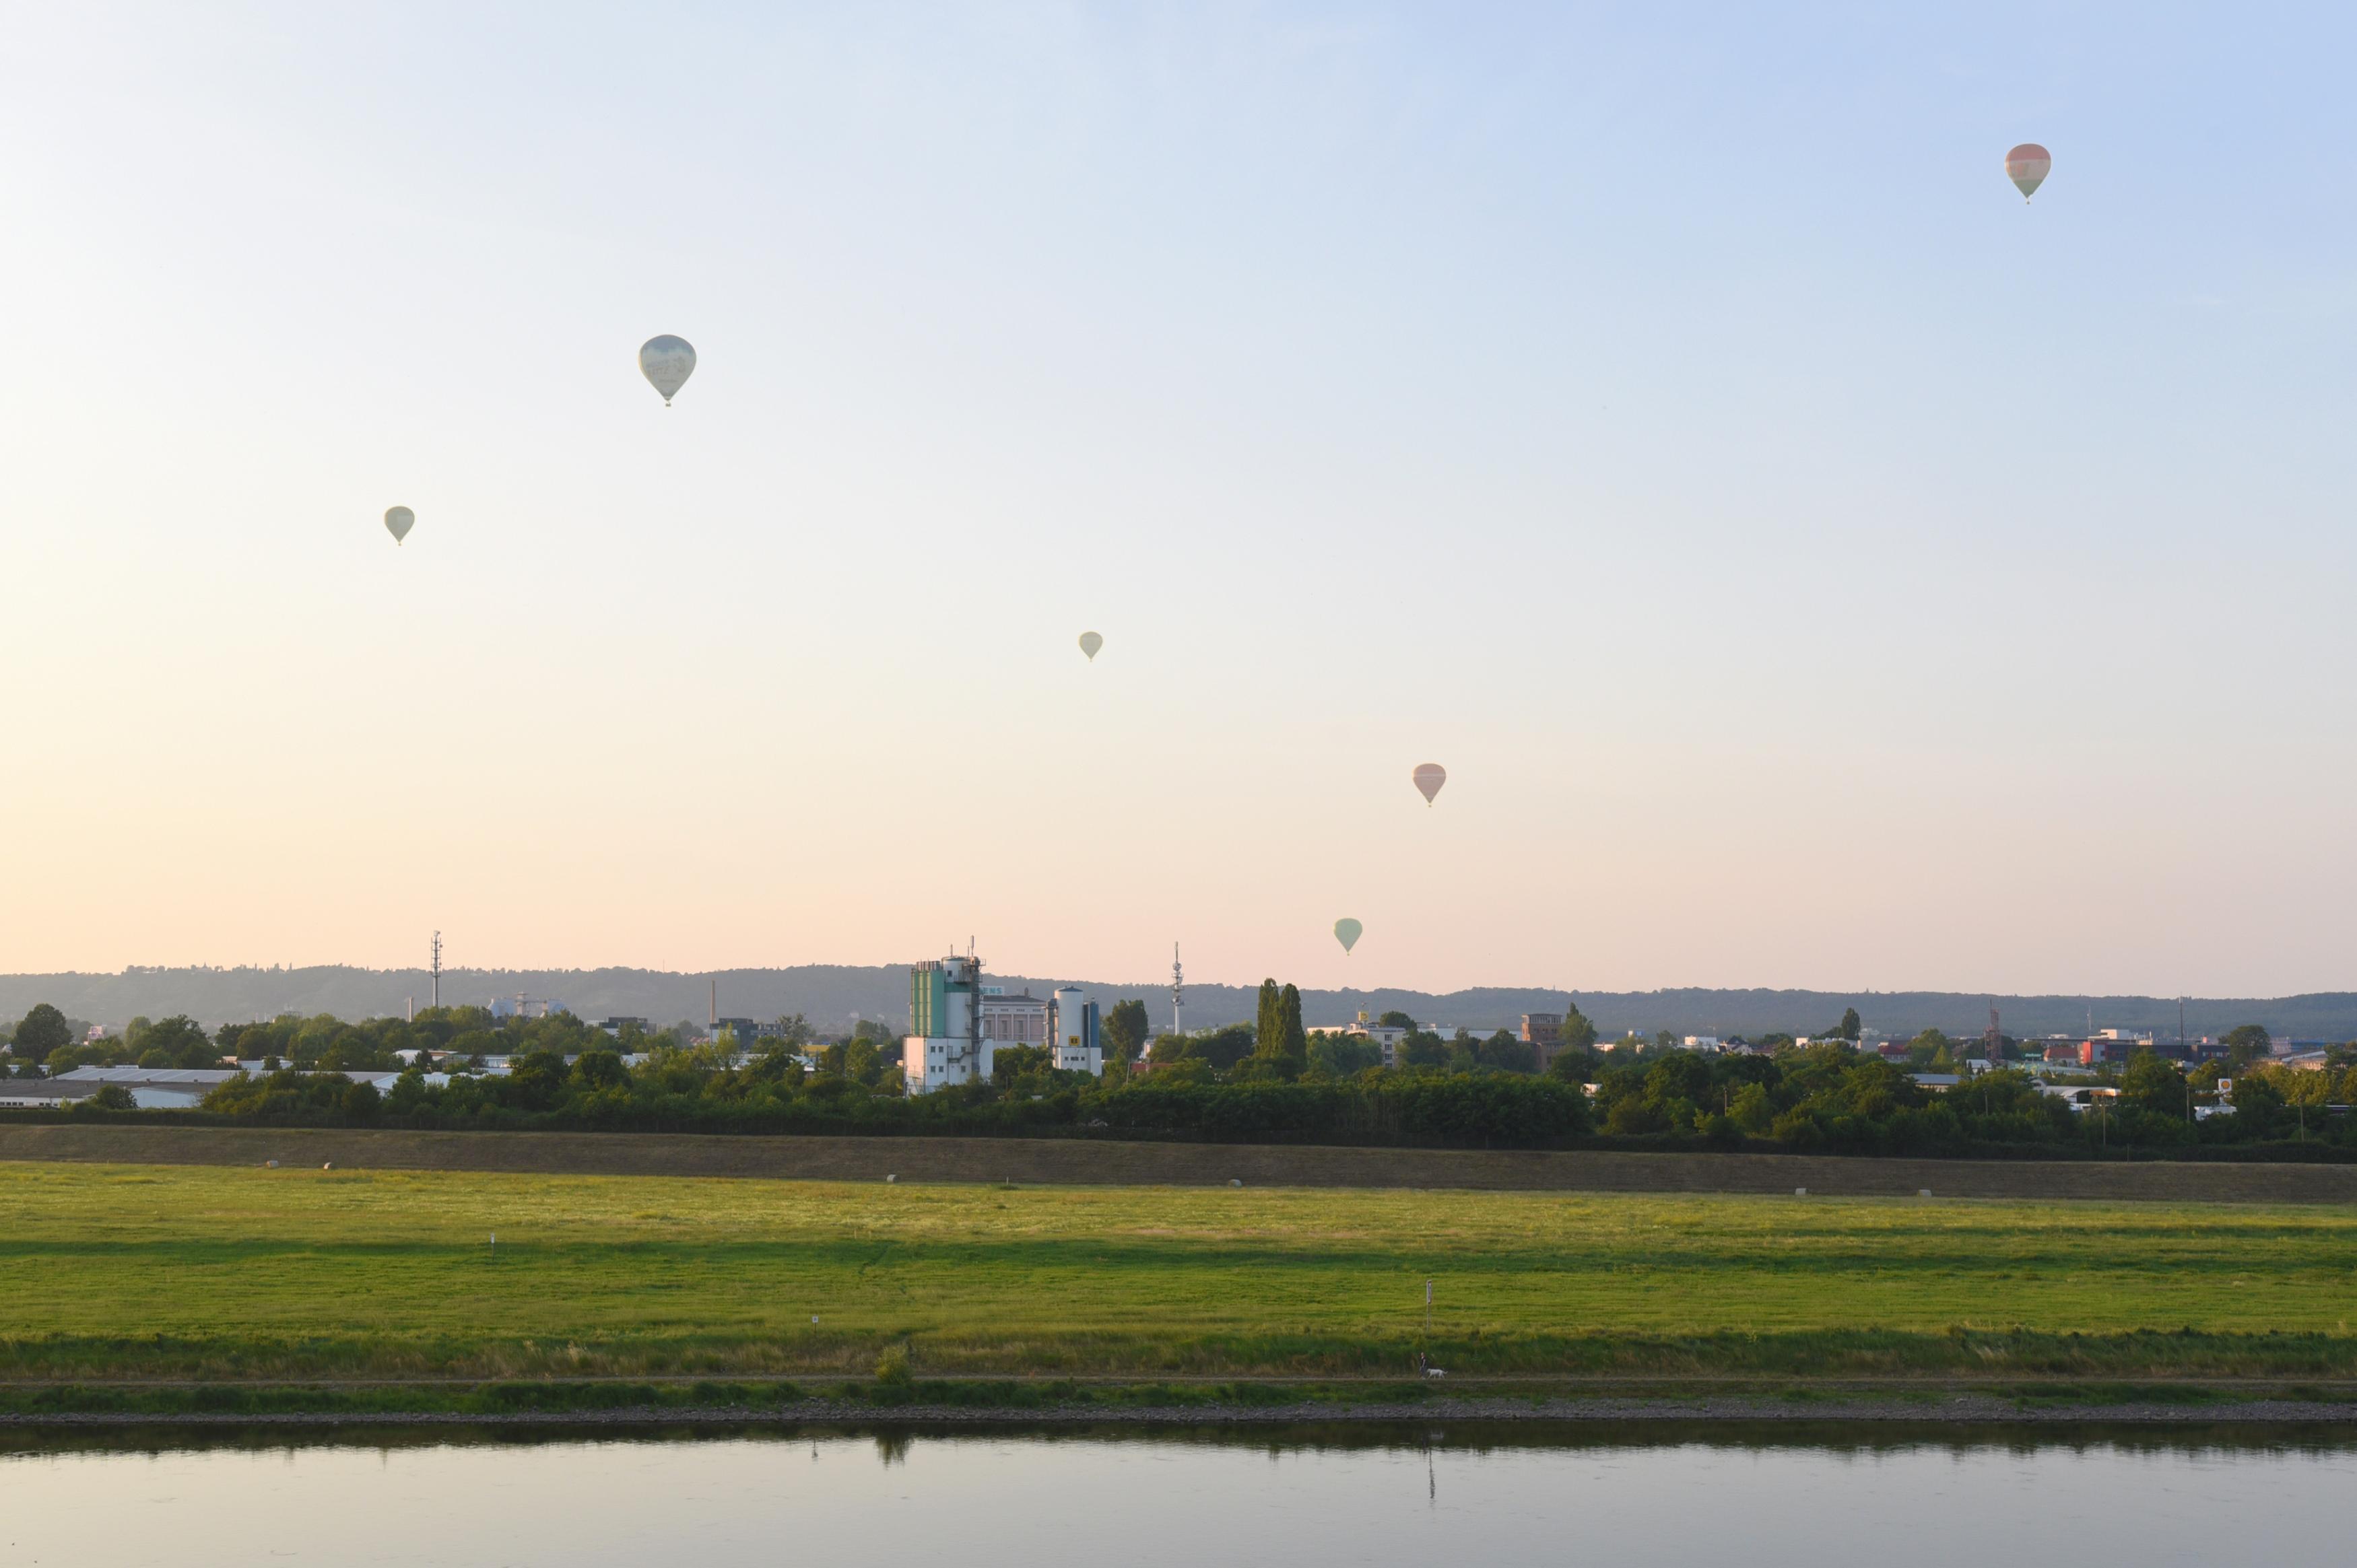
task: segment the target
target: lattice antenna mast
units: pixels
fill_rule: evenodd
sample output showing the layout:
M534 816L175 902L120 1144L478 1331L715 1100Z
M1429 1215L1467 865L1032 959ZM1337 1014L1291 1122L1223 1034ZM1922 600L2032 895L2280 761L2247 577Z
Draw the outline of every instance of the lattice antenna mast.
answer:
M439 1008L439 982L442 970L442 940L437 929L433 935L431 944L431 1005Z
M1174 1036L1183 1036L1183 971L1180 963L1178 944L1174 941L1174 955L1171 994L1172 1020L1171 1029Z

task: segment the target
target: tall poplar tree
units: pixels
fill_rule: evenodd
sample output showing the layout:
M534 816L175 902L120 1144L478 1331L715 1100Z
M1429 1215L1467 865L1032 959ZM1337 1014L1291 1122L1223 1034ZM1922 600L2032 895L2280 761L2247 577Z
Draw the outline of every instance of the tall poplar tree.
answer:
M1279 1032L1282 1056L1297 1069L1307 1066L1307 1044L1300 994L1296 985L1288 982L1282 989L1279 1005Z
M1264 980L1259 989L1254 1055L1260 1058L1274 1058L1283 1054L1283 1024L1281 993L1275 982L1270 978Z

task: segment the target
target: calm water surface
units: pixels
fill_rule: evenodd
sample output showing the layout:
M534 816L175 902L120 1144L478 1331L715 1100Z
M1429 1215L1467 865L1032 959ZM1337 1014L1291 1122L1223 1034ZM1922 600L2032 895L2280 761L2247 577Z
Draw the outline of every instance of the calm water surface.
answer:
M1767 1444L1668 1430L1571 1433L1461 1428L1295 1431L1253 1438L1174 1434L767 1434L714 1438L624 1434L558 1441L449 1441L397 1433L285 1444L267 1436L215 1439L210 1445L59 1447L85 1439L11 1434L0 1454L0 1562L70 1568L234 1564L630 1565L912 1564L1036 1568L1064 1564L1347 1563L1441 1565L1521 1563L2013 1568L2345 1560L2357 1531L2357 1439L2269 1431L2052 1441L2050 1434L1815 1433Z

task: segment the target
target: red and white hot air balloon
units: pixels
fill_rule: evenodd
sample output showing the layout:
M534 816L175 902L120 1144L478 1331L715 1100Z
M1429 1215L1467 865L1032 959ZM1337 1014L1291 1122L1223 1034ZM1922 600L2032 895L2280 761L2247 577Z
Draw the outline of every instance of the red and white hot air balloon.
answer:
M2051 168L2051 158L2047 149L2037 144L2022 144L2012 148L2006 156L2005 169L2007 176L2023 194L2026 203L2047 177Z
M1424 763L1414 768L1413 779L1415 787L1430 805L1447 779L1446 768L1436 763Z

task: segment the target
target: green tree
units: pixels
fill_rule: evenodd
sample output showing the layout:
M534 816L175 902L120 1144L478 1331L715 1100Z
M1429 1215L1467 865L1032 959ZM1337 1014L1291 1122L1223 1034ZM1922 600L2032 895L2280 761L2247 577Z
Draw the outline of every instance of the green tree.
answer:
M1417 1027L1416 1022L1406 1013L1395 1010L1384 1012L1377 1021L1381 1026L1413 1030Z
M2272 1049L2271 1036L2265 1026L2257 1024L2245 1024L2230 1030L2223 1037L2222 1042L2233 1068L2239 1070L2253 1061L2268 1058Z
M2146 1114L2183 1122L2189 1117L2190 1101L2186 1077L2176 1063L2162 1059L2150 1050L2140 1050L2133 1056L2120 1080L2121 1100Z
M1572 1083L1584 1083L1592 1081L1601 1058L1592 1048L1585 1051L1562 1050L1554 1055L1546 1069L1546 1077Z
M533 1050L514 1058L505 1085L507 1096L525 1109L548 1110L554 1106L564 1090L571 1070L562 1055L552 1051Z
M1862 1031L1862 1022L1855 1006L1846 1008L1840 1023L1829 1033L1831 1037L1846 1040L1854 1043L1860 1038Z
M581 1054L573 1063L569 1075L572 1082L587 1090L618 1089L627 1085L629 1079L628 1071L619 1053L610 1048L594 1048Z
M1444 1066L1448 1058L1448 1046L1437 1033L1419 1029L1404 1036L1397 1044L1395 1059L1401 1067L1433 1068Z
M1265 1058L1275 1058L1283 1055L1282 993L1273 978L1265 978L1259 988L1255 1026L1254 1032L1254 1055Z
M1308 1070L1333 1078L1348 1078L1383 1064L1382 1047L1366 1036L1322 1031L1311 1036L1308 1047Z
M1297 986L1288 982L1283 988L1280 995L1278 1018L1279 1047L1281 1058L1297 1071L1307 1064L1307 1039L1303 1020L1301 998Z
M851 1079L872 1087L883 1079L887 1064L880 1049L873 1039L852 1040L846 1047L845 1057L845 1073Z
M1107 1059L1125 1064L1135 1060L1143 1046L1150 1027L1146 1003L1139 998L1119 1001L1101 1020L1100 1036Z
M1048 1072L1052 1059L1046 1047L1024 1045L1003 1045L996 1047L992 1053L992 1081L1005 1085L1028 1076Z
M38 1064L46 1060L50 1052L71 1043L73 1036L71 1028L63 1014L53 1005L43 1002L33 1006L16 1026L12 1036L12 1052L17 1059Z
M1254 1052L1254 1032L1243 1025L1227 1026L1210 1035L1192 1036L1187 1040L1180 1054L1183 1059L1204 1061L1218 1070L1228 1070Z
M175 1068L200 1069L217 1066L221 1050L207 1035L202 1026L184 1015L170 1016L151 1025L141 1036L140 1048L142 1056L159 1051L167 1055Z
M1935 1026L1926 1028L1910 1041L1908 1047L1908 1062L1914 1070L1932 1070L1936 1062L1952 1058L1952 1040L1941 1030Z
M1534 1073L1537 1069L1534 1048L1509 1031L1499 1029L1489 1038L1477 1044L1476 1057L1482 1066L1521 1074Z
M2278 1075L2289 1080L2282 1085L2284 1098L2297 1111L2298 1136L2305 1140L2307 1112L2313 1108L2321 1114L2329 1101L2332 1085L2330 1076L2327 1071L2310 1070L2293 1070Z
M1598 1036L1595 1024L1582 1013L1575 1002L1567 998L1562 1027L1562 1046L1566 1050L1585 1051L1594 1048Z
M2248 1071L2234 1076L2231 1101L2234 1109L2234 1131L2251 1138L2264 1138L2281 1134L2281 1122L2286 1119L2287 1099L2269 1073Z
M1744 1134L1764 1137L1770 1133L1776 1113L1776 1108L1765 1086L1757 1081L1746 1084L1733 1094L1727 1114Z

